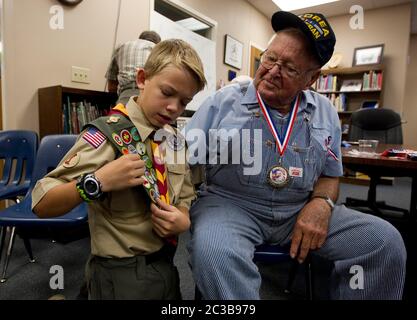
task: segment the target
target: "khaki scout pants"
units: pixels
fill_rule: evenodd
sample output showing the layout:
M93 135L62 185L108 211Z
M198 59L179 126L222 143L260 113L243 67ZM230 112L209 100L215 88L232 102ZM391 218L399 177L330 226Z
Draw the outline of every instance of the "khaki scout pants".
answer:
M152 256L137 256L129 258L103 258L95 256L91 256L86 267L86 277L89 296L90 300L138 299L149 300L168 300L181 299L178 272L171 259L162 257L155 258Z

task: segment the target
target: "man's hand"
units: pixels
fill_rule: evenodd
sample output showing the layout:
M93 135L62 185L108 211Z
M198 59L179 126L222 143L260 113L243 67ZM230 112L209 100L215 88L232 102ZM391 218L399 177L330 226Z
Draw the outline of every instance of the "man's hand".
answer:
M290 253L291 257L293 258L297 257L299 264L303 262L308 254L309 250L314 250L320 248L324 243L327 237L329 220L331 215L331 209L324 199L319 198L315 198L306 204L306 206L301 211L297 219L293 232Z
M144 180L142 177L145 171L145 163L138 154L127 154L129 155L124 155L119 158L108 163L96 171L95 175L102 185L102 191L105 192L121 190L137 186L143 184Z
M177 235L187 230L190 226L190 220L188 215L188 211L184 207L184 212L176 207L165 203L158 199L156 206L153 202L151 205L152 216L151 217L155 231L160 237L165 238L173 235Z

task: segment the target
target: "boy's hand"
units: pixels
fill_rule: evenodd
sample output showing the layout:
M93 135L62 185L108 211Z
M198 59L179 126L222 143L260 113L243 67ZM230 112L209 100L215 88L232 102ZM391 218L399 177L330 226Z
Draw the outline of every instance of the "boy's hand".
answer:
M177 235L187 230L190 226L190 220L187 214L176 207L165 203L159 199L157 201L157 205L153 203L151 205L152 216L151 216L155 232L161 237L165 238L173 235Z
M104 192L115 191L142 185L144 181L142 177L145 171L145 163L138 154L127 154L129 155L124 155L119 158L108 163L96 171L95 175L102 185L102 191Z

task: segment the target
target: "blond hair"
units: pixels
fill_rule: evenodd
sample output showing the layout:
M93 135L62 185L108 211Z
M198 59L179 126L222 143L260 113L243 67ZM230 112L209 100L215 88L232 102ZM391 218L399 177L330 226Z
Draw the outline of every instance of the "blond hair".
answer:
M207 83L206 79L204 75L204 70L202 62L197 53L187 42L179 39L168 39L170 40L165 40L156 45L152 50L146 62L144 67L146 78L151 78L160 72L169 65L184 69L190 72L197 84L199 91L202 90Z

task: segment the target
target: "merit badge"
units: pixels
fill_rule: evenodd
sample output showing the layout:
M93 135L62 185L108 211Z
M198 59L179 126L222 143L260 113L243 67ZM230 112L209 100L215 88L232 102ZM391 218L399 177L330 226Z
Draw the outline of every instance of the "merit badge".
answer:
M138 152L134 146L132 145L128 145L128 149L130 154L138 154Z
M120 134L120 135L122 139L125 144L130 144L132 140L132 137L129 131L127 130L122 130Z
M150 195L152 201L156 203L156 200L159 199L160 196L158 191L154 189L150 189L149 191L149 195Z
M182 150L185 146L185 139L181 136L172 134L167 137L167 143L169 148L174 151L178 151Z
M280 166L274 166L269 170L268 177L268 183L273 187L277 188L281 188L287 185L290 179L290 176L288 172L284 167Z
M150 169L151 167L152 169L153 164L150 158L148 157L150 156L144 155L143 154L142 159L145 163L145 166Z
M129 150L125 147L122 147L121 150L122 154L126 155L129 154Z
M157 181L157 178L156 173L154 168L152 168L149 170L151 177L155 180L153 181Z
M147 171L145 171L144 175L148 181L152 184L154 184L156 181L152 175L151 172Z
M80 154L76 153L75 153L64 161L63 166L66 168L72 168L76 166L79 162L80 158Z
M115 133L113 133L112 136L113 140L120 146L123 146L123 142L120 136Z
M138 152L140 155L144 155L146 152L146 146L143 142L139 142L136 144L136 148Z
M145 177L142 185L147 189L149 189L151 186L150 182L149 182Z
M131 133L130 131L132 137L135 142L136 142L140 141L140 137L138 131L136 127L135 127L131 129Z
M110 124L111 123L118 123L120 121L120 117L116 116L110 116L109 119L108 118L106 122Z

